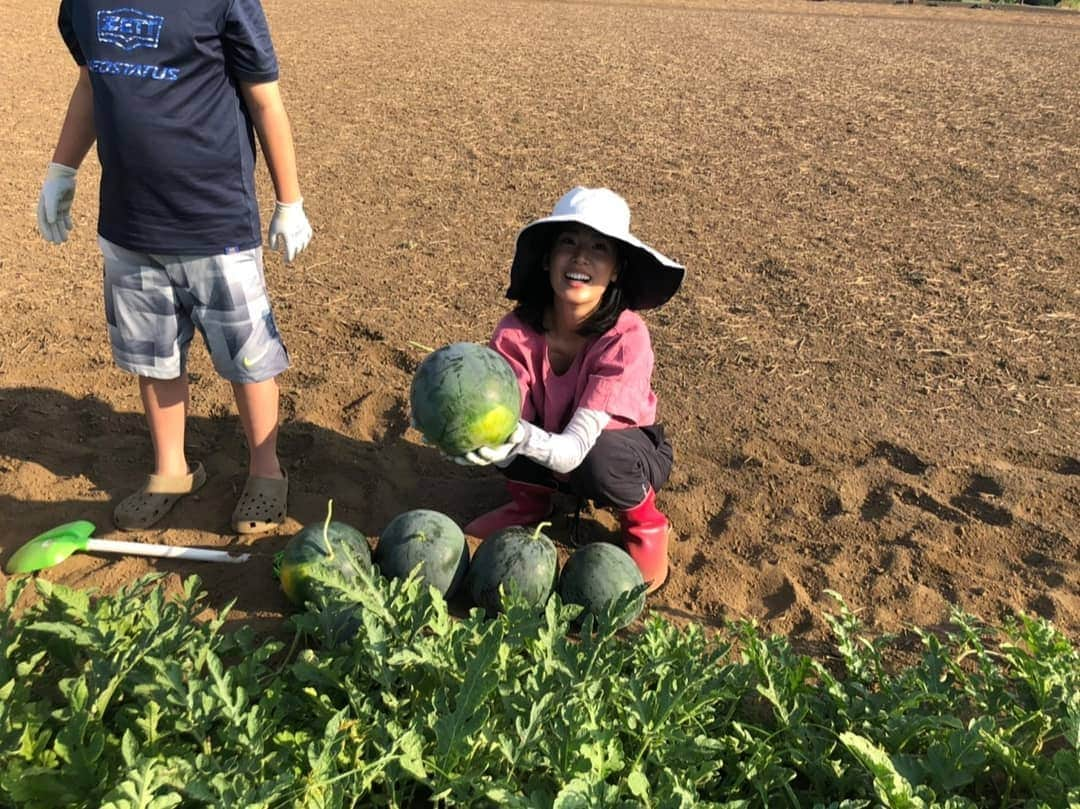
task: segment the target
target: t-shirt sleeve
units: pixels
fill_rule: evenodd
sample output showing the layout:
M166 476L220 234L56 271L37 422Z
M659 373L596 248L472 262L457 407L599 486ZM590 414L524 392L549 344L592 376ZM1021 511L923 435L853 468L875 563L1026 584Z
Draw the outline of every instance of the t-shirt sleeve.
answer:
M530 392L534 381L528 358L527 349L521 329L508 324L504 321L497 326L490 343L491 347L507 360L517 378L522 399L522 409L520 418L529 422L535 422L537 417L537 409L531 397Z
M71 0L62 0L58 16L58 26L61 35L76 64L86 66L86 59L76 37L71 16Z
M226 13L223 41L227 64L230 72L236 80L248 83L264 83L278 80L278 64L265 15L259 0L232 0Z
M641 410L641 404L650 394L654 357L647 329L642 322L626 330L601 337L594 354L586 369L587 378L576 407L601 411L618 420L633 422Z

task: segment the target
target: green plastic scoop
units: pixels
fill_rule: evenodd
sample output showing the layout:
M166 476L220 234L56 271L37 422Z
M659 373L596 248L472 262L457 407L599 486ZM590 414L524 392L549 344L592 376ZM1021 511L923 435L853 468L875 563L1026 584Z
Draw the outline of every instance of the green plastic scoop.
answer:
M96 526L88 521L75 521L55 527L33 538L17 550L7 562L5 569L8 574L29 573L57 565L73 553L80 551L109 553L200 561L238 563L246 561L251 554L231 554L225 551L181 546L175 546L91 538Z

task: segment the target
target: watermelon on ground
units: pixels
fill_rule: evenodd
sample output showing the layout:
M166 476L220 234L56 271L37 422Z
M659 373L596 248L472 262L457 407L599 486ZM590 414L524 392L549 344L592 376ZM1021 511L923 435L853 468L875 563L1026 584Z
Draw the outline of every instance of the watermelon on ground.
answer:
M507 360L490 347L468 342L457 342L437 349L423 360L414 375L410 391L411 421L428 442L450 456L460 456L481 446L494 446L505 442L517 425L521 409L521 394L517 379Z
M279 574L281 588L292 603L301 606L312 598L314 589L320 576L324 579L329 575L340 574L348 580L354 579L363 571L370 571L372 563L370 549L365 536L355 528L342 522L332 521L307 524L289 540L283 552Z
M527 602L541 608L554 590L558 572L557 551L552 541L542 530L551 524L544 522L535 527L513 526L502 529L489 536L478 548L472 559L466 579L466 586L474 603L485 609L488 615L494 615L502 609L501 589L507 594L514 585Z
M419 565L422 579L448 597L453 596L464 580L469 564L469 551L462 529L448 516L440 512L427 509L416 509L397 515L381 532L374 555L374 562L384 576L392 578L405 578Z
M565 564L559 578L558 591L563 602L582 605L584 609L579 620L583 620L588 613L598 617L615 602L619 596L644 585L644 580L639 569L627 552L618 546L602 542L596 542L584 546L575 551ZM635 605L619 626L624 627L638 617L644 607L645 595L642 591Z

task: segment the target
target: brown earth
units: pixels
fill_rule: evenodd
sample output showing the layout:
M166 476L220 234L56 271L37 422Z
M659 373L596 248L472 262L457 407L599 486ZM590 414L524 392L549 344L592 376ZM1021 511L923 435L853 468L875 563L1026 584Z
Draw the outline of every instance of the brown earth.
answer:
M150 570L165 571L171 588L198 572L215 607L237 599L234 619L272 629L289 610L271 575L271 556L301 524L322 519L330 497L337 517L374 536L397 512L424 506L463 521L503 500L498 476L445 463L408 428L408 385L425 346L486 338L501 313L514 234L574 184L608 185L629 198L638 234L690 268L681 296L648 317L657 354L655 384L677 455L676 471L660 502L676 528L670 584L649 601L653 613L712 626L745 616L809 644L824 638L832 588L879 630L940 623L953 605L992 621L1018 611L1042 615L1080 639L1080 48L1080 15L901 5L728 0L624 2L267 0L315 239L294 267L271 255L266 270L294 367L283 376L282 455L292 479L290 519L282 532L253 541L230 535L228 524L246 456L228 386L214 375L201 342L194 350L190 456L204 460L211 482L141 540L252 550L255 560L233 566L79 555L40 575L51 580L108 592ZM76 72L55 30L56 3L9 0L0 42L0 98L6 121L0 229L0 558L51 525L86 518L112 539L111 504L141 484L151 454L134 382L110 363L95 240L97 164L92 156L80 173L74 239L57 249L38 237L32 211ZM602 538L615 522L603 512L587 515L587 534ZM260 164L260 197L267 214L273 197Z

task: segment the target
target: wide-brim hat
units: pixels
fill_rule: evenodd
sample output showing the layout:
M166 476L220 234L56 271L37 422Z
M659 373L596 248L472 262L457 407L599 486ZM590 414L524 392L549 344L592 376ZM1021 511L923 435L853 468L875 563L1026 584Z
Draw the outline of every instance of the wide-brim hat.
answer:
M620 243L620 256L626 261L619 278L619 284L625 295L629 308L636 310L656 308L668 301L678 290L685 274L684 267L641 241L630 232L630 208L622 197L607 188L589 188L578 186L566 193L556 204L551 214L528 224L518 234L506 297L518 301L525 294L533 273L544 271L544 259L558 230L570 222L582 224Z

